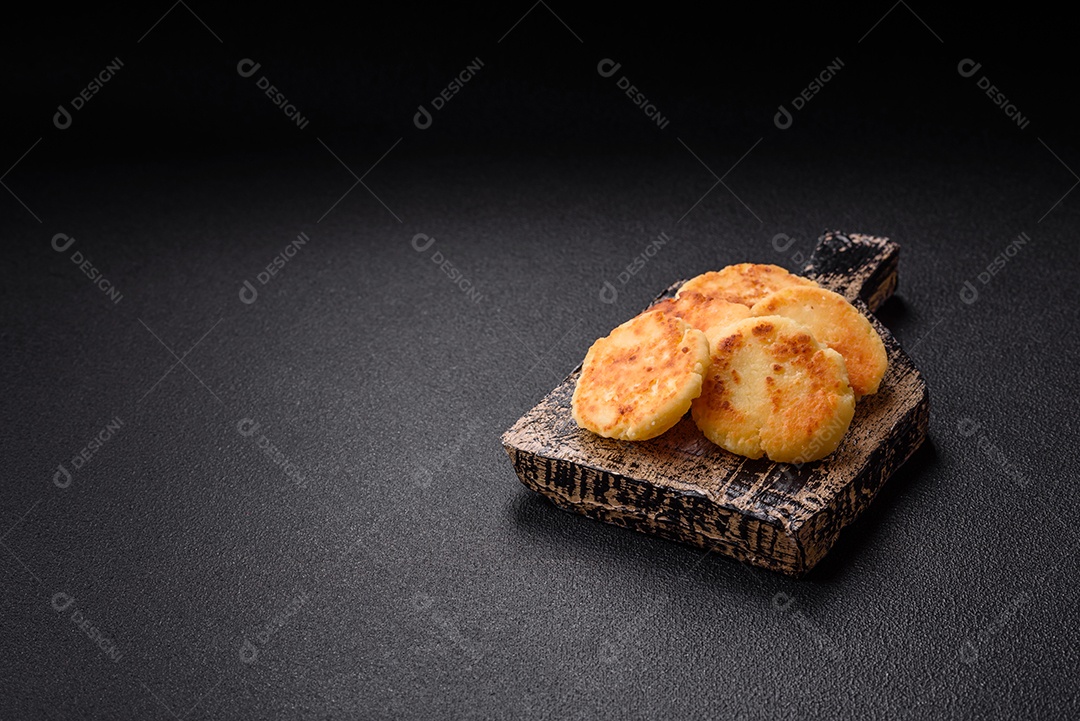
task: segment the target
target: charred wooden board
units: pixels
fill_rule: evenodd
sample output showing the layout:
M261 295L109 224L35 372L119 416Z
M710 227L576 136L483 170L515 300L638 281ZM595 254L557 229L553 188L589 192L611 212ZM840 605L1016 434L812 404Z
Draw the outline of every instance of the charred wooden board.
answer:
M630 442L604 438L578 428L571 417L571 400L581 366L506 431L501 440L523 484L551 499L559 507L610 523L708 549L762 567L797 576L807 572L830 550L841 530L865 510L887 479L912 455L926 437L929 415L929 392L919 372L888 331L871 315L896 289L899 245L881 237L831 232L824 234L803 274L848 298L868 317L884 341L890 363L878 393L859 400L851 427L836 451L821 461L803 464L777 464L766 459L752 460L727 452L706 439L687 415L672 430L650 441ZM681 284L680 280L657 297L670 297Z

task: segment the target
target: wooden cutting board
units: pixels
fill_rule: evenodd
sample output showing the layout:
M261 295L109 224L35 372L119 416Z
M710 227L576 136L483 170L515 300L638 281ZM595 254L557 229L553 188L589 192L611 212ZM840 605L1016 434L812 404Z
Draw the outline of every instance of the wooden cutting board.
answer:
M887 479L909 458L925 439L929 420L929 395L922 377L897 342L872 314L896 289L899 246L883 237L829 232L824 234L802 274L847 297L867 316L884 341L890 363L878 393L859 400L851 427L836 451L824 460L800 465L748 459L723 450L706 439L688 415L667 433L646 442L630 442L604 438L578 428L571 416L571 400L581 365L501 436L503 444L524 486L543 494L561 508L613 524L708 549L748 563L792 575L805 574L830 550L841 531L868 506ZM657 297L671 297L684 281L678 281Z

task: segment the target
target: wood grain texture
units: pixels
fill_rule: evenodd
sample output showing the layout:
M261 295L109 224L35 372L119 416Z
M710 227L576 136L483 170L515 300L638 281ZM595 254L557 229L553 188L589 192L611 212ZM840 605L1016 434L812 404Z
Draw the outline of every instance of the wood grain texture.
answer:
M860 400L850 428L836 451L823 460L805 464L777 464L766 459L752 460L732 454L707 441L687 415L670 431L651 441L631 442L608 439L578 428L571 416L571 399L581 366L502 435L503 444L523 484L549 498L561 508L613 524L710 549L739 560L792 575L801 575L813 567L830 549L843 529L865 509L885 482L925 439L929 418L929 396L924 380L895 340L871 313L895 291L899 246L885 238L829 231L823 235L804 274L848 298L867 316L884 341L890 364L878 393ZM678 281L657 297L671 297L683 281Z

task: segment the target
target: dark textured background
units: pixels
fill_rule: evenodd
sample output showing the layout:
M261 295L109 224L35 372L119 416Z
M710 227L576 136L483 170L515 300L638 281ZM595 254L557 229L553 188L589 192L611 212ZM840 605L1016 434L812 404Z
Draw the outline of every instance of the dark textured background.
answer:
M0 718L646 717L1077 717L1076 431L1077 287L1074 74L1067 23L1031 8L939 10L906 4L706 16L675 6L586 16L565 5L524 4L487 11L402 9L354 18L342 10L221 11L188 3L108 17L106 11L12 19L5 48L4 189L0 195L3 361L0 510ZM879 314L926 376L933 402L930 439L810 576L797 581L560 512L518 484L498 435L580 361L589 345L675 279L743 260L795 267L824 227L887 235L903 244L898 294ZM660 131L595 67L611 56L671 121ZM311 121L299 131L235 67L249 56ZM475 56L485 66L422 132L412 115ZM846 66L782 132L771 117L836 56ZM51 116L115 56L125 66L61 132ZM956 65L973 57L1031 121L1016 128ZM237 292L302 231L311 239L248 306ZM52 475L117 415L124 425L62 489ZM78 249L124 294L114 305L67 258ZM617 275L662 231L672 239L625 285ZM1023 231L1031 238L985 286L976 276ZM481 294L474 303L429 259L437 249ZM300 488L256 444L262 434L308 479ZM76 610L117 647L115 662L70 620ZM57 232L77 239L64 255L49 247ZM598 300L605 279L620 288L614 305ZM425 254L410 245L418 232L436 238ZM960 301L965 280L980 289L975 304ZM75 599L64 613L52 608L56 593ZM253 437L237 431L243 418L261 424ZM784 253L773 248L780 232L796 240Z

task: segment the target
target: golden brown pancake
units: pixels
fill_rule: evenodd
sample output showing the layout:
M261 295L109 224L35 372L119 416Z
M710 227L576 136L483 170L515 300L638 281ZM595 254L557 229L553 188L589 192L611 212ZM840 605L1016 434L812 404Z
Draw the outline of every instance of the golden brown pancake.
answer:
M820 459L834 451L850 425L854 412L855 400L841 355L817 342L807 327L780 315L747 319L708 334L711 350L711 361L703 383L701 395L693 401L691 413L696 424L711 441L734 453L753 458L767 455L772 461L802 463Z
M743 304L730 302L717 296L708 296L696 291L691 290L679 293L676 297L659 301L649 308L650 311L660 310L681 318L695 328L704 332L714 327L727 325L751 316L749 308Z
M754 316L778 315L792 319L808 327L818 341L838 352L844 357L850 384L857 398L877 391L887 368L888 360L883 342L869 321L841 295L823 288L805 287L791 287L774 292L755 304L751 311Z
M742 263L725 267L719 271L711 271L695 277L685 283L679 290L679 295L692 290L707 296L714 296L727 301L752 306L768 294L786 287L797 286L818 287L815 282L792 274L777 265Z
M704 333L674 315L660 311L651 311L638 316L614 329L609 335L596 341L588 351L572 399L572 414L578 425L602 436L625 440L643 440L656 437L674 426L688 410L693 399L700 395L703 375L709 364L709 347Z

